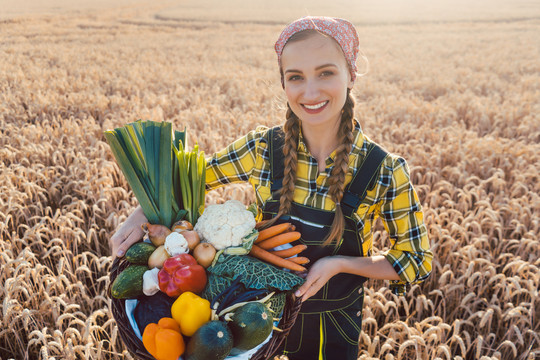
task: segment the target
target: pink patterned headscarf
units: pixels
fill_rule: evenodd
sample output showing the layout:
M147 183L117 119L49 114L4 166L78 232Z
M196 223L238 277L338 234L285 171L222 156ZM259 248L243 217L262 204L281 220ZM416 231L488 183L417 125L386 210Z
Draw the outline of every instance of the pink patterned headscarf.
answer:
M352 81L356 79L357 68L356 64L356 60L359 49L359 39L356 30L352 24L346 20L340 18L307 16L299 19L288 25L282 32L279 38L275 44L275 50L277 54L279 66L281 67L281 56L284 48L288 40L295 34L303 30L314 29L319 31L333 38L340 46L348 63Z

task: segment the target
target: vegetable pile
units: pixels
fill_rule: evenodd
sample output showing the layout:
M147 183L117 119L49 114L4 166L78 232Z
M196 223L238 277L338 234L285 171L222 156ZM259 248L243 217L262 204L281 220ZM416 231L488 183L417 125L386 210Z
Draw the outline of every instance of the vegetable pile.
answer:
M131 246L126 253L125 259L129 264L116 278L111 286L111 295L118 299L138 299L133 316L141 333L143 345L152 356L159 360L177 360L180 356L187 360L224 359L231 354L238 354L254 348L266 340L273 330L281 331L273 326L283 310L286 294L302 284L304 279L288 270L305 271L303 259L297 255L305 249L305 245L294 245L287 249L273 251L274 247L286 245L299 239L300 235L291 224L279 224L258 232L254 214L241 203L233 200L204 208L205 170L206 162L196 146L191 152L184 149L185 132L173 132L170 124L140 121L106 133L106 137L120 166L149 220L142 228L146 234L144 240Z
M284 261L293 262L280 256L291 256L299 253L305 246L297 245L285 250L272 251L266 242L285 244L298 237L290 224L280 225L258 232L253 214L235 204L225 204L209 206L208 209L223 207L227 209L237 207L237 211L245 211L252 228L245 229L246 236L217 251L213 244L224 239L196 233L197 226L184 220L176 223L170 229L162 225L143 224L143 228L147 233L146 242L140 242L131 246L126 253L126 260L131 264L117 276L111 287L111 294L119 299L135 298L139 300L134 312L136 322L142 334L143 344L150 354L159 360L177 359L182 355L186 360L203 359L224 359L231 354L238 354L252 349L264 342L273 331L281 331L273 326L284 307L286 294L302 284L303 280L300 276L252 256L255 241L261 245L261 251L280 259L277 264ZM214 216L222 216L223 212L213 210L198 219L212 223ZM265 236L260 240L259 234ZM232 225L225 222L221 225Z

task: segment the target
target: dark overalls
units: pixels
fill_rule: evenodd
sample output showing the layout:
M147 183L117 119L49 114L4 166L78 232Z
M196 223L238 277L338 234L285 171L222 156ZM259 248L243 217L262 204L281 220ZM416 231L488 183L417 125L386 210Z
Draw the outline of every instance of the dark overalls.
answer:
M363 284L367 278L355 275L342 273L331 278L327 284L315 295L303 303L294 326L276 355L285 354L291 360L356 360L358 355L358 340L361 329L363 301L364 297ZM321 246L331 226L334 216L334 212L293 203L289 214L280 218L277 223L291 222L301 234L301 239L291 245L304 244L308 247L301 255L309 258L311 265L323 257L332 255L363 256L361 230L358 224L353 220L352 215L358 208L365 196L365 192L376 178L379 172L380 165L387 153L375 144L368 150L368 154L347 188L341 203L346 219L346 226L343 237L337 246ZM271 141L268 141L271 167L272 197L263 206L263 219L273 218L279 209L279 190L282 186L283 172L283 131L279 126L269 131Z

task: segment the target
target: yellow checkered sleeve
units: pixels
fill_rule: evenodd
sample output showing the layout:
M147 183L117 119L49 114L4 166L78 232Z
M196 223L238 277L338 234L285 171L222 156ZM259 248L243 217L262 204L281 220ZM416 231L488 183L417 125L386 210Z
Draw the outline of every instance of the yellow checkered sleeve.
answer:
M211 158L207 159L206 184L207 191L230 183L249 182L252 184L267 183L270 181L270 175L269 156L265 136L269 128L261 126L235 141L220 151L214 154Z
M392 246L386 255L386 257L402 280L391 282L391 288L395 294L404 295L405 291L405 285L422 281L430 275L433 255L429 247L429 242L419 199L410 181L408 167L404 159L397 157L394 161L390 185L383 196L379 214L389 235Z

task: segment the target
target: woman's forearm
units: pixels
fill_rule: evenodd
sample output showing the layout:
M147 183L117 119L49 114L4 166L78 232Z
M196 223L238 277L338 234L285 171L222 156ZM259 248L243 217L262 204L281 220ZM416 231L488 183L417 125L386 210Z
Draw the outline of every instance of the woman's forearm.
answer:
M339 273L348 273L362 276L369 278L384 280L400 280L399 276L385 256L377 255L378 256L364 257L338 256L337 255L335 260L339 265Z

